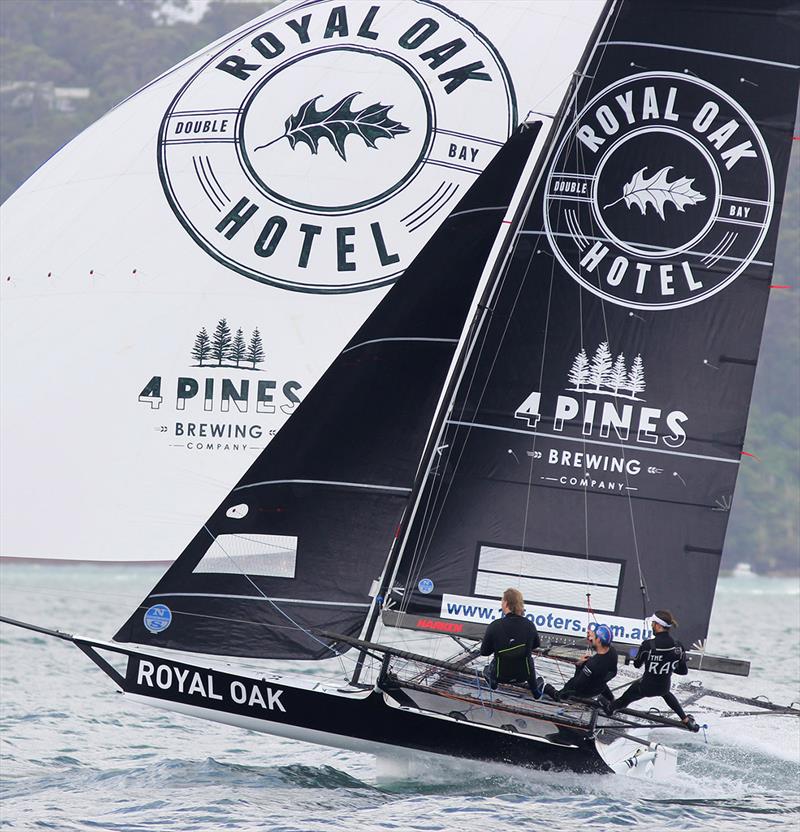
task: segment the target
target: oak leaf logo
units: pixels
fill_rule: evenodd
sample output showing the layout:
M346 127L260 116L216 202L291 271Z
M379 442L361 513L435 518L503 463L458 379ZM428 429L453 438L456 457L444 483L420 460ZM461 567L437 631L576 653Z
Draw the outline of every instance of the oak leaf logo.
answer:
M644 176L647 166L634 174L630 182L623 187L623 197L605 206L604 210L624 200L627 207L637 206L644 216L647 212L648 207L652 204L657 214L665 221L664 207L668 203L673 203L678 211L683 212L687 205L695 205L707 197L692 187L694 180L686 177L680 177L672 182L668 182L668 175L673 166L665 166L649 179Z
M327 139L342 160L347 161L345 153L345 139L351 135L359 136L368 147L377 149L377 139L393 139L398 135L410 132L409 128L387 116L394 105L372 104L360 110L351 110L351 105L360 90L346 96L327 110L317 110L316 103L323 95L317 96L302 104L297 112L286 120L284 134L269 142L254 148L258 150L268 147L284 138L288 139L292 150L300 143L307 145L314 156L318 154L320 140Z

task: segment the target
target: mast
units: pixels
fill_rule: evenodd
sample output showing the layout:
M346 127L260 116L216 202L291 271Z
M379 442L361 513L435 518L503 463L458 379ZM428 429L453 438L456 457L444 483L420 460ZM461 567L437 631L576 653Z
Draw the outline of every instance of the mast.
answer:
M363 640L370 640L376 626L382 602L394 582L407 542L407 533L415 518L426 483L430 474L446 423L469 358L488 314L492 311L491 302L501 276L509 261L518 230L529 210L537 187L555 148L556 141L578 94L584 71L592 59L603 34L610 23L619 0L607 0L606 6L600 16L549 131L544 137L540 136L532 150L513 200L514 209L511 218L504 219L474 299L467 325L458 344L433 420L409 501L412 510L404 512L369 612L362 636ZM361 653L351 681L356 684L361 675L364 657Z

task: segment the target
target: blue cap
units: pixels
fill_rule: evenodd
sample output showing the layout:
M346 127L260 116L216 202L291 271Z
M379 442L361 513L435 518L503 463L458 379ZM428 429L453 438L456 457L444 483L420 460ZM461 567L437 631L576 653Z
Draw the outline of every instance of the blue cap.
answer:
M595 636L602 645L607 646L611 644L613 640L613 635L610 627L604 624L599 624L594 628Z

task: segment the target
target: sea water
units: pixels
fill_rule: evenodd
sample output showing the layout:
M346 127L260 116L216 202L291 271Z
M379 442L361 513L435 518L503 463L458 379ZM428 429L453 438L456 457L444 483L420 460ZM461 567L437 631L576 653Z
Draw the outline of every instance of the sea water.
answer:
M3 625L0 631L1 778L0 828L27 830L163 830L167 832L229 830L460 830L601 830L640 826L650 831L800 828L800 717L748 717L713 721L705 735L660 734L680 751L678 773L667 782L643 782L621 777L538 772L432 758L402 770L368 756L294 742L139 706L117 693L111 681L71 644ZM754 665L749 679L694 673L706 686L787 703L800 697L800 583L796 579L726 578L719 581L708 644L709 652L749 658ZM74 633L108 639L154 584L160 570L154 567L2 564L2 614Z

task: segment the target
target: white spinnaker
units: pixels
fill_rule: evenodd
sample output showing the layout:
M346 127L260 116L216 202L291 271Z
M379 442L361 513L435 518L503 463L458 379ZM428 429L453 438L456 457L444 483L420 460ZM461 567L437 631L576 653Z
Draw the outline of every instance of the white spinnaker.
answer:
M383 296L389 281L410 262L500 146L511 127L531 110L554 114L604 4L561 0L453 0L445 5L407 0L378 3L316 0L283 4L183 62L116 107L51 158L0 209L2 272L2 489L0 555L130 561L171 559L204 521ZM318 135L291 145L284 122L311 99L320 114L356 91L343 114L368 119L370 105L392 106L376 119L390 135L368 141L354 129L339 144ZM249 344L255 328L262 334L263 361L205 359L202 368L191 354L201 328L212 337L221 318ZM214 228L243 197L259 208L230 240ZM236 71L242 58L246 79L215 66L228 58ZM260 36L264 55L253 51L252 40ZM270 283L252 279L262 269ZM277 217L260 244L257 237Z

